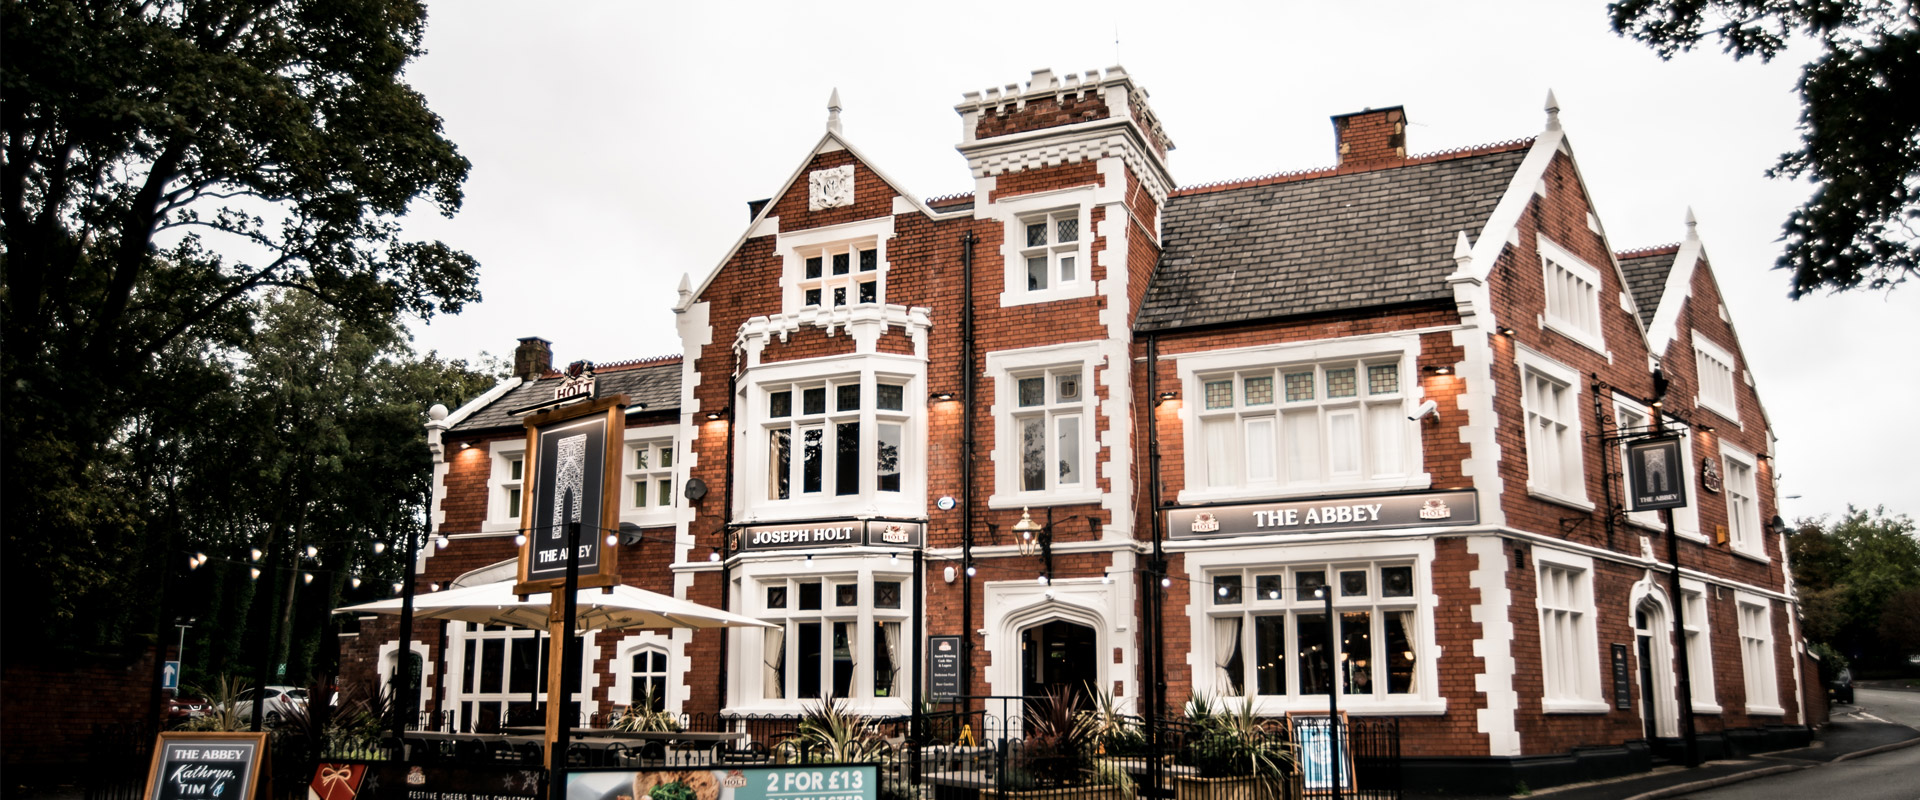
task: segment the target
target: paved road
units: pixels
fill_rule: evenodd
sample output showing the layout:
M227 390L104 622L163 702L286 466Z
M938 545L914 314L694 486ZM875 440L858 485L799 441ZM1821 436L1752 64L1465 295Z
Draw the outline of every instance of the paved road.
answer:
M1847 800L1920 800L1920 747L1908 747L1875 755L1835 762L1684 796L1690 800L1808 800L1812 798L1843 798ZM1848 716L1920 727L1920 692L1883 690L1861 687L1856 690L1856 706L1835 706L1834 715L1836 719Z

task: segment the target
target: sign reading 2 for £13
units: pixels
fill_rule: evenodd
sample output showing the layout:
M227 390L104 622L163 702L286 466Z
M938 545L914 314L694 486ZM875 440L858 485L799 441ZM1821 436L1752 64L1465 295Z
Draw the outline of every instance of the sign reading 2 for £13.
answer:
M568 773L569 798L589 797L610 800L624 796L636 800L876 800L878 793L877 767L869 765L747 767L713 770L580 771Z

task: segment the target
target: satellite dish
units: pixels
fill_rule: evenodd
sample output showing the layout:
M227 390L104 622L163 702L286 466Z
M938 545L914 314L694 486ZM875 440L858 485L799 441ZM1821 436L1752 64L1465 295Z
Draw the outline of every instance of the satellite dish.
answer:
M684 491L684 495L688 500L696 502L700 501L708 492L708 488L704 481L698 478L691 478L686 481Z

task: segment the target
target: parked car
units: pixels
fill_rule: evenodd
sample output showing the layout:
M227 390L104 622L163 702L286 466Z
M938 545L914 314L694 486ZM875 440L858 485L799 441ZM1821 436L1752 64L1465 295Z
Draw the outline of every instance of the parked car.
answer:
M263 726L270 727L279 725L288 715L305 710L307 703L307 691L302 687L271 685L265 687L264 712ZM237 719L250 724L253 718L255 699L260 690L250 689L237 696L235 709Z
M209 704L204 698L194 697L169 697L166 715L166 724L169 728L181 726L194 719L205 715L209 708Z
M1833 702L1851 704L1855 703L1854 690L1850 670L1844 667L1828 682L1829 695Z

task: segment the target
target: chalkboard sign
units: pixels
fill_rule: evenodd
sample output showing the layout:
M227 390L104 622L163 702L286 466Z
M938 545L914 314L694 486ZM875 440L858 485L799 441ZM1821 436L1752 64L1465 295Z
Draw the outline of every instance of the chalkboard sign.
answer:
M157 741L144 794L145 800L253 800L266 768L267 733L172 732L161 734Z
M1615 709L1626 710L1632 707L1630 692L1631 688L1631 674L1628 658L1628 647L1624 644L1614 642L1611 646L1611 658L1614 704Z
M961 649L963 645L962 636L934 636L929 638L928 679L929 694L934 702L943 702L961 694Z

